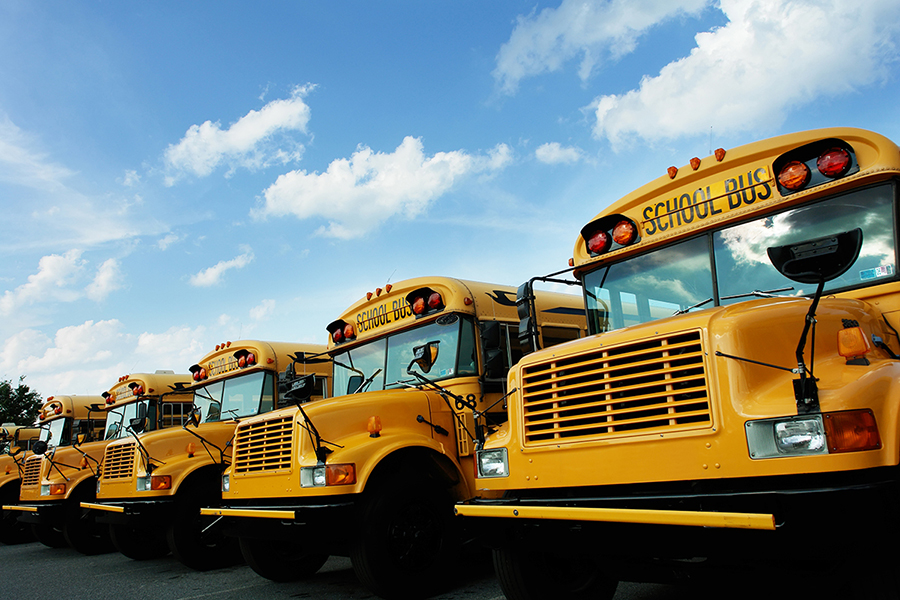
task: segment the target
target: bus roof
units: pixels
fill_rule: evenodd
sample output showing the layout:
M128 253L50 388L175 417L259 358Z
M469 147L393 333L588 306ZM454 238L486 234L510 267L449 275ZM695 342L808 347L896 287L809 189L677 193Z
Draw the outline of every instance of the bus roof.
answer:
M292 356L298 353L321 354L325 352L325 346L315 344L250 340L238 340L217 345L215 349L207 354L196 364L190 367L193 385L205 384L218 379L225 379L240 373L263 370L283 371L293 361ZM331 363L319 363L309 365L297 364L298 374L312 373L330 378L332 367Z
M131 374L120 377L118 382L101 395L105 398L105 404L108 409L114 408L128 404L141 397L152 396L158 396L172 393L175 389L182 388L181 393L187 396L184 400L190 400L191 392L186 388L193 383L191 374L176 374L171 371L157 371L153 373L143 373Z
M483 320L518 322L516 303L516 288L511 286L464 280L447 277L434 276L409 279L377 289L371 292L352 305L327 327L329 334L328 349L347 346L413 325L421 320L452 312L468 314ZM583 302L581 296L550 292L539 292L536 296L537 311L547 319L559 323L577 325L583 322ZM425 307L423 314L415 315L412 306L416 298L423 298L425 303L433 292L440 295L440 302L434 307ZM336 344L333 332L352 325L352 337Z
M626 195L595 216L583 229L576 241L573 258L576 272L619 255L644 250L670 240L716 227L724 222L737 220L749 214L798 203L814 195L829 193L852 186L860 177L878 174L885 179L900 173L900 149L889 139L879 134L857 128L827 128L778 136L727 150L721 149L704 159L694 158L682 168L670 167L669 172ZM776 182L775 166L781 156L807 145L828 144L832 141L847 143L852 149L859 168L843 177L796 192L782 195ZM626 246L613 245L610 250L597 257L588 250L587 241L600 226L610 228L623 217L637 225L637 240Z
M58 395L48 397L38 412L38 424L48 423L60 418L87 419L90 406L99 405L103 407L101 412L105 411L106 406L103 397L99 395ZM94 416L98 416L96 411L92 411Z

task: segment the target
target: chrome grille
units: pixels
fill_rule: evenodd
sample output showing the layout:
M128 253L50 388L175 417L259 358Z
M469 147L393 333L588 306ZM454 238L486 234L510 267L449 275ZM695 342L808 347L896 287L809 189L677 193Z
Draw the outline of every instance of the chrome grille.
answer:
M234 445L234 473L269 471L289 470L291 465L293 422L293 414L258 422L241 424L236 433Z
M557 358L548 362L524 367L522 373L525 444L536 445L599 439L651 433L659 433L711 427L712 423L701 331L690 331L639 342L598 349L585 354Z
M32 455L25 460L24 470L23 471L22 486L35 486L40 483L41 473L41 467L42 455Z
M102 468L101 479L105 480L120 479L130 479L133 474L134 459L136 444L133 442L107 446Z

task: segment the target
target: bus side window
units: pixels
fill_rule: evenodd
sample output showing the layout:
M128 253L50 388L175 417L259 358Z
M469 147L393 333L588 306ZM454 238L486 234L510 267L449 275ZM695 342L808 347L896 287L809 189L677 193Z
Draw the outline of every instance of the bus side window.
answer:
M580 338L581 330L577 328L552 326L543 326L541 329L542 345L545 348L576 339Z
M164 402L161 408L162 412L161 427L163 429L175 426L182 426L187 420L187 416L191 409L191 404L183 402Z

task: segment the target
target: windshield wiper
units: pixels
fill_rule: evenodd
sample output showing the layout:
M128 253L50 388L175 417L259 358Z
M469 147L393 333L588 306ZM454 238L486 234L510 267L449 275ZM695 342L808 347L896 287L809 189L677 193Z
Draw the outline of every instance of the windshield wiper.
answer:
M698 308L714 300L712 297L702 301L690 306L683 309L678 310L673 313L673 317L674 316L680 315L688 312L693 309Z
M784 288L774 289L765 291L755 290L747 293L725 296L721 297L721 300L735 299L740 298L754 296L752 297L767 298L773 298L782 297L776 295L777 293L794 290L793 286Z
M360 385L353 394L364 392L367 387L371 384L374 379L382 370L381 368L378 368L372 373L373 374L360 384Z

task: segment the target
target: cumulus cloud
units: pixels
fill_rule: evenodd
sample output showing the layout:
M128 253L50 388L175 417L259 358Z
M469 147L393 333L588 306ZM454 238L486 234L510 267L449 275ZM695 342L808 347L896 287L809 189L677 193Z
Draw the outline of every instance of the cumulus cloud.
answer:
M644 77L638 88L620 95L605 95L596 99L591 108L595 117L594 136L610 140L616 146L627 138L662 139L708 131L711 125L719 131L747 131L780 125L789 109L809 103L817 98L844 94L886 78L898 59L897 41L900 6L895 0L828 0L721 0L719 6L729 21L725 26L695 35L697 45L688 56L667 65L654 77Z
M252 213L255 218L292 215L302 219L318 217L329 221L316 232L324 236L347 239L361 236L395 215L411 219L422 213L430 204L460 181L474 174L490 174L507 166L512 161L512 150L502 143L483 155L473 155L463 151L441 152L426 157L421 138L406 137L392 153L375 152L362 144L349 158L334 160L323 173L296 170L282 175L266 190L260 204Z
M121 281L122 275L119 262L114 259L108 259L99 267L93 281L85 289L87 297L95 301L100 301L106 298L111 292L122 288Z
M234 269L239 269L244 267L251 263L254 259L254 255L251 248L246 248L244 253L230 260L222 261L213 266L201 271L190 277L189 283L196 287L207 287L215 285L219 283L227 271Z
M311 110L303 99L316 86L308 85L296 87L289 98L271 101L258 111L252 110L225 129L217 122L207 121L199 125L192 125L181 140L167 148L163 158L167 170L166 185L173 185L181 176L188 174L203 177L210 175L217 167L224 164L229 166L228 176L237 168L241 167L253 170L264 168L272 164L285 164L299 160L305 147L287 135L277 136L294 132L306 134Z
M60 302L72 302L85 297L95 301L102 301L112 292L121 288L121 270L119 262L115 259L108 259L99 266L92 280L85 287L84 279L87 269L88 261L81 258L82 250L74 249L62 255L55 254L42 257L39 262L37 273L30 275L27 282L12 290L7 290L0 298L0 315L9 315L22 307L39 303Z
M538 147L535 151L535 156L539 161L547 164L574 163L579 161L583 158L583 153L579 148L573 147L563 147L557 142L546 143Z
M547 8L540 12L518 17L516 26L508 41L500 49L493 74L500 90L507 94L515 93L522 79L540 74L559 70L571 59L580 57L579 76L585 82L605 58L615 59L634 50L639 37L651 27L667 19L698 12L708 4L710 0L563 0L558 8Z
M274 312L276 301L271 299L265 299L258 305L250 309L250 318L255 321L260 321L265 319L268 317Z
M38 267L38 272L28 277L27 283L21 285L12 291L7 290L0 299L0 314L9 315L22 306L40 301L56 300L61 301L72 301L78 298L80 294L71 288L71 284L77 280L86 263L81 257L82 252L78 250L71 250L62 255L49 255L41 258Z

